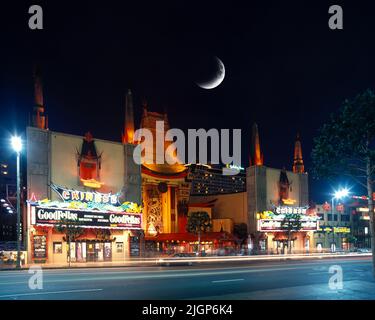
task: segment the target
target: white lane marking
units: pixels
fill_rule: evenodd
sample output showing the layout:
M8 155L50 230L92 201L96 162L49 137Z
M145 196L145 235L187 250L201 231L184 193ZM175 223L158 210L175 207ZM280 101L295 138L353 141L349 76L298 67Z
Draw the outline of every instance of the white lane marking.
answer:
M194 277L208 276L225 275L232 274L253 273L257 273L277 271L292 270L299 269L297 268L287 268L283 268L263 269L239 270L234 271L232 270L225 271L201 272L191 272L175 274L167 274L135 275L124 275L100 277L94 275L90 277L85 278L69 279L70 278L62 279L44 279L43 282L46 283L74 282L96 281L119 280L126 280L130 281L134 280L159 279L175 278ZM12 285L13 284L21 284L25 282L0 282L0 286L2 284Z
M42 269L46 275L54 276L61 275L67 276L90 275L102 275L129 274L129 275L149 273L154 274L164 274L167 270L169 274L170 273L192 272L196 271L221 270L247 270L250 268L258 268L262 266L258 264L259 265L250 265L235 267L217 267L213 268L181 269L171 269L169 270L165 269L159 270L151 269L139 271L128 269L120 271L113 271L114 268L103 269L105 270L104 272L102 268L97 269L93 268L87 272L83 272L81 270L63 269L65 270ZM328 267L312 268L312 266L317 265L321 265L323 262L312 262L310 263L304 263L282 264L271 264L267 265L268 268L279 267L293 266L295 267L302 266L305 268L311 268L315 271L319 271L327 268ZM29 276L26 272L15 274L14 270L10 272L0 271L0 279L4 278L9 279L10 277ZM355 263L370 264L372 261L341 261L340 264ZM328 264L332 262L327 262ZM265 270L263 266L263 270Z
M94 292L101 291L104 289L84 289L80 290L72 290L60 291L42 292L24 293L17 294L1 295L0 294L0 298L15 297L21 296L36 295L56 294L68 293L87 292Z
M309 272L311 273L307 273L307 275L317 275L328 274L328 272Z
M244 281L244 279L229 279L225 280L218 280L210 281L213 283L220 283L231 282Z

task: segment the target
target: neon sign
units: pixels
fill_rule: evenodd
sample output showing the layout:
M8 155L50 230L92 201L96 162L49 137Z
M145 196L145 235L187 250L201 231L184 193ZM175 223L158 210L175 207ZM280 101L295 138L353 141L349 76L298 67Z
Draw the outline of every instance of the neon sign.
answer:
M325 233L331 233L333 231L335 233L350 233L351 231L349 227L341 227L323 226L319 226L319 229L318 227L317 231Z
M236 165L234 165L226 164L226 168L227 168L240 171L244 171L245 169L243 167Z
M275 208L274 212L277 214L300 214L305 215L307 211L307 207L295 207L283 206L279 206Z
M66 209L47 208L39 206L31 206L31 223L35 225L41 225L50 226L62 224L67 220L77 223L81 228L99 228L122 229L141 229L142 216L141 214L125 213L116 213L93 211L86 211Z
M64 202L75 201L79 201L85 203L89 203L91 202L101 204L108 204L115 205L119 204L119 195L117 194L93 192L87 192L75 190L68 189L52 184L51 187L61 198Z
M265 232L281 232L286 230L282 228L284 219L289 219L291 222L299 217L301 223L301 227L300 231L316 231L319 226L319 221L320 217L315 214L308 214L308 207L297 207L283 206L279 206L270 211L270 210L261 212L257 214L258 226L258 231Z
M283 204L290 205L292 205L296 203L296 200L294 199L287 198L289 199L282 199Z
M258 231L263 232L284 232L286 231L283 227L282 221L280 220L271 219L271 220L266 219L258 220ZM315 231L318 229L319 225L317 220L301 220L301 229L298 231Z

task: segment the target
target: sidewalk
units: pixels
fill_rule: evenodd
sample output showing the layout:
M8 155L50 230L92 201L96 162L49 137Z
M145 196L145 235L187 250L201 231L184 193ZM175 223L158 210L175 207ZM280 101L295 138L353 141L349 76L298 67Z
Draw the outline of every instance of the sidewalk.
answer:
M97 262L72 262L69 267L68 263L59 264L57 263L50 263L28 264L22 265L22 269L27 269L33 266L39 266L45 269L65 269L88 268L94 268L127 267L133 267L152 266L156 266L156 261L157 263L158 258L153 258L149 259L131 259L124 261L119 261ZM0 264L0 271L16 270L16 264Z

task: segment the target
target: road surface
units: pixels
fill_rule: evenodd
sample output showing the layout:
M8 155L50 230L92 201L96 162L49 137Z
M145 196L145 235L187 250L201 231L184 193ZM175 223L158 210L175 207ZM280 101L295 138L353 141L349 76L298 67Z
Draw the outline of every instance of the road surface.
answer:
M371 257L354 257L349 258L279 261L259 261L250 263L240 263L232 262L210 265L198 264L191 266L165 266L143 267L101 268L43 270L43 289L29 289L29 282L31 275L27 270L17 271L0 271L0 300L49 299L57 300L118 299L132 300L155 299L190 299L204 300L229 299L313 299L335 300L340 299L375 299L375 282L372 277L371 266ZM343 271L343 285L342 289L337 281L333 281L329 287L329 280L334 274L329 272L331 266L339 266Z

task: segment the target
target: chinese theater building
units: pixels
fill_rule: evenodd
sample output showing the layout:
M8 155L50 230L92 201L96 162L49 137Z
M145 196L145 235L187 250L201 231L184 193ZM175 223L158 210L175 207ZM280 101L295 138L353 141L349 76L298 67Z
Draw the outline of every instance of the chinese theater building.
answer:
M187 219L190 212L199 211L206 211L211 217L211 210L212 204L206 203L198 204L189 204L191 186L191 182L188 178L189 167L180 163L170 164L167 163L157 164L155 160L158 152L169 152L168 146L172 143L165 140L163 150L158 150L154 146L153 151L153 163L145 163L141 165L142 185L143 215L142 229L145 231L145 253L150 255L162 253L193 252L198 248L197 235L186 232ZM163 132L167 132L170 128L167 114L149 111L146 103L144 102L140 128L151 130L154 139L153 144L155 146L158 127L156 126L157 121L163 121ZM204 251L208 252L220 243L232 240L229 235L211 231L201 235L201 247ZM130 140L125 137L125 143L135 143L131 139L134 135L134 127L132 115L133 111L129 110L125 113L129 115L125 123L125 132L129 132ZM176 157L176 154L170 154L169 157ZM132 104L126 104L131 109ZM142 157L147 157L143 152Z
M141 250L140 239L142 235L141 179L140 166L135 164L133 157L134 145L96 139L88 132L84 137L50 131L47 127L44 118L41 94L41 86L36 91L37 112L33 118L33 126L27 128L26 137L27 141L27 192L28 196L26 216L26 238L29 263L66 263L69 249L71 262L110 261L122 261L130 256L139 256Z
M249 230L251 237L251 247L262 252L273 253L288 253L288 231L286 233L287 221L290 221L288 229L291 230L291 253L308 252L314 248L314 232L319 228L318 217L315 210L309 208L308 189L308 175L304 170L301 145L300 140L298 135L295 144L294 154L293 171L283 170L266 167L263 163L263 155L261 154L259 141L258 128L254 124L253 131L253 140L251 153L250 166L247 170L247 188L248 220ZM298 223L293 221L293 214L297 219Z

